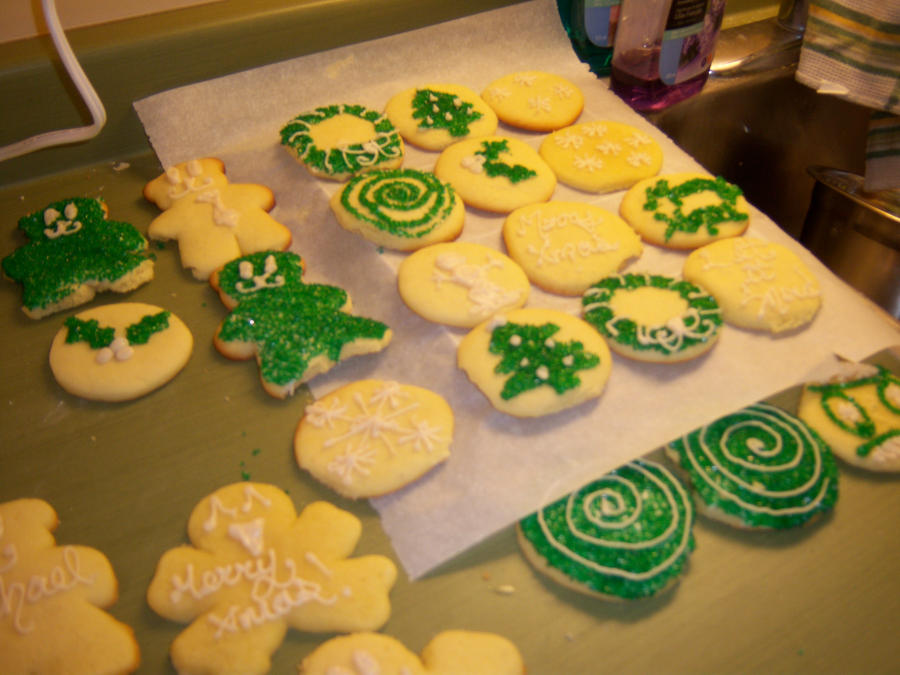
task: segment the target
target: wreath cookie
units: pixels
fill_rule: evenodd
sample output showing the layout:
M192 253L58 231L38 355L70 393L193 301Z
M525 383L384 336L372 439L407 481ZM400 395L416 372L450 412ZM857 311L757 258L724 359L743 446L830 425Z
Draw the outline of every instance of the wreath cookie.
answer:
M714 297L692 283L660 275L630 273L611 275L589 287L582 300L584 318L608 339L611 350L621 355L638 360L656 362L679 362L698 357L709 350L717 341L722 321L720 308Z
M501 121L512 126L533 131L551 131L573 124L583 110L584 98L580 89L570 81L558 75L539 71L522 71L506 75L489 84L482 93L482 97L493 109Z
M637 183L627 191L620 205L620 214L645 240L656 245L677 249L693 249L720 239L741 235L749 225L749 207L739 187L720 178L698 173L680 173L648 178Z
M783 529L804 525L833 508L838 496L838 471L832 453L815 432L797 417L767 403L758 403L723 417L668 444L666 453L685 470L698 499L698 509L707 516L743 529Z
M653 596L674 585L684 571L695 545L693 535L694 509L690 496L678 480L663 466L647 460L638 459L607 474L521 520L517 526L518 540L525 557L540 571L558 583L577 591L608 600L629 600Z
M356 174L378 168L399 168L403 159L403 143L400 135L388 118L380 113L360 105L334 104L299 114L287 123L281 130L281 142L314 176L343 181Z

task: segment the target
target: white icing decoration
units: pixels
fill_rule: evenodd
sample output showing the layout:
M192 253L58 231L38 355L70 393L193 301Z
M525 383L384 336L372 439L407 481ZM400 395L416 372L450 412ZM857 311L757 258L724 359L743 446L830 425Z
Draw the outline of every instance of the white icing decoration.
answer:
M326 566L316 554L311 551L307 551L304 555L304 559L321 573L328 578L332 578L333 574L332 570Z
M126 361L133 357L134 351L124 336L116 336L109 345L98 350L95 356L95 362L100 365L108 363L114 359L121 362Z
M652 158L649 154L641 152L631 152L626 159L627 163L634 167L649 166L652 162Z
M637 148L643 145L651 144L653 142L651 138L646 135L639 132L634 132L633 134L623 139L625 143L634 148Z
M48 227L44 229L44 235L50 239L55 239L59 237L73 234L79 231L83 226L81 221L76 220L78 213L77 206L72 202L70 202L64 207L65 219L56 209L50 208L44 211L44 222Z
M475 174L481 174L484 170L484 164L486 160L486 156L475 154L469 156L463 157L460 163L463 168Z
M357 649L352 652L351 658L354 668L359 675L381 675L382 671L380 665L377 660L373 655L366 651Z
M845 400L838 400L836 404L832 406L832 410L834 411L838 418L853 425L863 420L863 416L860 410L850 402Z
M547 380L550 374L549 370L546 365L541 365L537 368L535 373L538 379L543 380Z
M565 84L557 83L552 88L553 92L557 98L562 99L568 99L572 97L575 92L573 88Z
M520 86L530 87L536 82L537 76L532 74L524 73L517 73L513 78L514 83Z
M504 87L498 86L493 86L487 90L486 95L489 98L500 101L509 98L511 94L510 90Z
M608 129L604 123L600 122L591 122L583 125L580 129L581 133L589 137L597 137L605 135Z
M605 155L609 155L618 156L622 150L622 146L614 141L606 140L596 145L595 149L599 152Z
M894 435L873 449L867 457L872 461L880 464L891 463L900 460L900 435Z
M564 149L572 149L577 150L583 145L584 137L570 130L556 133L553 137L556 145Z
M168 191L168 196L173 200L178 200L191 194L203 192L215 183L212 176L202 176L202 166L197 160L192 160L185 166L186 176L176 167L170 167L165 173L167 182L171 185Z
M223 227L234 228L238 226L240 214L237 210L228 208L223 202L221 194L219 190L208 190L201 193L197 196L195 201L199 203L207 203L212 205L213 209L213 221L215 224Z
M532 244L527 245L526 252L536 257L535 264L540 267L578 261L596 255L618 250L621 245L617 242L609 242L602 237L599 231L603 223L602 219L593 218L590 214L579 215L575 212L566 212L546 215L542 209L537 209L521 218L515 232L518 237L527 237L532 230L538 237L540 241L539 247ZM576 243L571 241L561 246L553 247L552 235L554 231L567 228L580 228L586 236L583 240Z
M264 551L264 538L265 518L259 517L251 521L240 523L232 523L228 526L227 531L228 536L242 545L252 556L258 556Z
M203 524L203 528L205 532L212 532L218 525L218 520L219 514L233 519L237 517L239 512L247 514L253 507L255 502L267 509L271 506L271 500L263 495L251 485L246 485L243 490L244 500L239 506L226 506L216 494L209 499L210 515Z
M599 157L592 155L575 155L573 158L573 164L576 169L591 173L602 169L604 165L603 160Z
M548 113L552 112L552 106L551 101L548 97L540 96L536 96L528 99L527 102L528 107L532 109L536 113L534 114Z
M252 264L247 261L242 261L239 267L239 275L249 283L237 283L235 286L239 293L252 293L265 288L272 288L284 286L285 281L284 276L277 274L278 269L276 260L274 256L270 254L265 258L263 274L257 275L253 275L253 269ZM250 265L249 270L244 264Z
M510 336L509 340L509 344L515 347L521 345L522 341L522 340L521 336L515 334Z
M480 265L468 261L464 256L451 253L443 253L435 258L435 267L432 279L438 289L443 282L453 283L468 289L467 298L469 302L469 314L476 316L487 316L507 306L515 304L521 298L522 292L518 290L508 290L499 284L493 282L489 277L490 269L504 269L504 261L489 258L487 262Z

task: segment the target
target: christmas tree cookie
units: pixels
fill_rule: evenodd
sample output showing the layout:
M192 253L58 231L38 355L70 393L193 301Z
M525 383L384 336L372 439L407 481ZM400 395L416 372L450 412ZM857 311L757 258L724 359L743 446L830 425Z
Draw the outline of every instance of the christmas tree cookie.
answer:
M303 264L300 256L290 252L261 252L232 261L211 276L210 282L231 312L221 324L214 337L214 345L226 357L240 361L256 357L264 390L273 396L283 398L293 394L298 385L333 367L337 362L353 356L381 351L390 341L393 332L386 325L375 320L350 314L352 306L348 292L334 286L302 282Z
M153 279L153 262L147 253L147 241L131 224L107 220L108 207L101 199L73 198L56 202L19 220L18 226L29 240L26 244L2 260L2 268L5 275L23 286L23 310L29 317L37 319L90 301L98 291L110 290L122 293L132 290Z

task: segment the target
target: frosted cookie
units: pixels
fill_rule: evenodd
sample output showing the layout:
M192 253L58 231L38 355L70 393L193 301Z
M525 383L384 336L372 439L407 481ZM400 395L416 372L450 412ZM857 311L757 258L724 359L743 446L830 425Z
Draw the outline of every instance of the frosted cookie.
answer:
M239 360L256 359L264 389L272 396L283 398L293 394L298 385L331 368L339 361L358 355L378 352L386 347L392 336L391 330L384 324L375 320L350 314L352 302L345 290L334 286L302 282L303 264L299 256L290 252L264 252L240 258L229 263L211 276L210 283L231 312L220 325L214 337L215 348L226 357Z
M298 465L343 496L350 498L375 497L389 493L417 479L449 456L454 424L452 409L441 396L424 388L389 381L363 380L343 386L308 405L294 435L294 452Z
M497 410L519 417L536 417L560 411L597 397L601 394L611 371L611 357L605 341L589 324L566 313L549 309L523 308L499 314L476 327L461 340L457 353L457 364Z
M829 449L807 425L793 415L766 403L758 403L718 419L668 444L666 453L684 469L697 496L697 510L710 517L743 529L782 529L804 525L832 508L838 498L838 476L836 463Z
M608 600L639 599L657 594L675 584L684 571L695 544L693 536L694 509L689 495L679 481L664 467L651 461L639 459L618 468L519 521L517 531L520 546L526 558L539 571L564 586L583 593Z
M546 201L551 197L556 185L556 177L545 161L527 144L516 139L490 136L461 141L446 148L438 158L434 170L437 177L453 186L466 205L496 213L507 213L524 205Z
M56 512L47 502L37 499L19 499L0 504L0 645L0 673L39 673L43 675L95 675L99 673L129 673L137 670L140 660L139 650L132 629L102 610L115 603L118 597L118 587L114 572L107 558L97 549L73 545L57 546L52 534L59 522Z
M721 240L695 250L686 259L683 270L684 278L708 290L719 301L724 321L745 328L780 333L799 328L811 322L821 305L821 291L818 281L798 256L785 246L753 238L740 237Z
M516 210L507 217L503 227L503 237L510 256L522 266L531 281L545 290L563 295L580 295L595 281L618 270L630 259L639 256L642 250L640 239L629 226L616 215L596 206L587 203L551 201L547 203L527 206Z
M279 648L288 628L312 632L341 632L378 630L390 616L389 592L396 579L396 566L386 557L373 555L350 558L361 536L361 523L357 517L324 501L311 502L298 515L290 498L277 486L242 481L222 488L201 500L191 513L187 526L190 543L167 550L159 561L146 595L149 606L163 618L190 625L175 638L170 648L171 661L178 673L193 673L254 675L269 672L271 655Z
M403 160L403 144L400 134L387 117L362 105L332 104L299 114L287 123L280 131L281 143L314 176L341 181L359 173L378 168L386 169L399 167Z
M470 242L453 242L429 246L405 258L398 269L398 289L403 300L409 308L427 320L447 325L471 328L497 313L520 307L525 304L530 292L530 282L521 267L508 257L490 247Z
M648 178L637 183L627 191L620 205L620 214L641 236L644 240L657 245L677 249L693 249L719 239L740 235L747 229L749 222L749 208L740 188L720 178L698 173L680 173Z
M808 383L804 386L798 408L798 416L820 435L838 457L851 464L869 470L884 472L900 472L900 379L884 367L844 362L834 376L826 381Z
M462 230L465 213L464 205L451 187L431 174L413 169L395 169L391 170L374 170L351 178L345 186L331 197L330 205L340 225L351 232L355 232L379 246L402 251L413 250L431 244L455 239Z
M648 135L627 124L610 121L595 121L575 124L551 133L541 144L539 152L556 174L560 182L577 189L594 193L604 193L625 189L642 179L656 175L662 166L663 154L660 145Z
M71 394L92 400L109 401L124 401L142 396L166 384L185 366L192 352L193 340L190 330L177 316L159 307L140 303L120 303L92 308L68 318L52 342L49 358L50 368L59 385Z
M100 291L128 292L153 279L154 264L147 252L147 240L129 223L107 220L108 207L101 199L73 198L56 202L19 220L18 227L26 235L28 242L2 260L2 270L7 277L22 284L22 310L30 317L35 319L88 302Z
M580 89L570 81L558 75L539 71L522 71L506 75L489 84L481 94L484 99L496 113L500 120L512 126L533 131L551 131L573 124L583 110L584 98Z
M467 87L453 84L430 84L420 87L411 88L394 95L386 105L385 114L406 141L425 150L439 151L460 140L493 134L497 130L498 121L497 116L490 106L476 93Z
M319 646L303 660L299 667L299 675L331 675L358 674L444 675L525 675L525 666L520 653L513 643L502 636L490 633L458 630L448 630L435 636L418 656L405 647L399 640L379 633L358 633L332 638Z
M606 338L611 349L618 354L641 361L662 362L679 362L695 358L706 352L716 343L722 323L721 312L715 298L699 287L689 282L661 275L631 273L606 277L590 287L582 299L584 319L592 325Z
M147 184L144 189L144 196L164 211L150 223L148 234L152 240L177 240L182 266L191 270L194 277L206 281L215 269L240 256L265 250L284 250L291 244L291 231L268 214L275 204L274 195L268 187L256 184L231 184L226 177L223 163L217 159L207 158L185 162L168 168L163 174Z

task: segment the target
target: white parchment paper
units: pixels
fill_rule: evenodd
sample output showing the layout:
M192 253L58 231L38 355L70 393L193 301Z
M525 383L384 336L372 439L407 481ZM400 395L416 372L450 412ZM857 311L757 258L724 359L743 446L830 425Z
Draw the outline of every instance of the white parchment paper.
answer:
M332 103L360 103L379 110L400 89L432 83L458 83L480 92L494 79L517 70L538 69L563 75L582 88L587 102L580 121L603 119L628 122L660 141L665 152L664 173L698 168L696 162L612 94L574 55L552 0L532 1L384 39L324 52L161 93L134 103L163 167L204 155L222 158L231 181L263 183L275 192L277 203L272 215L293 230L293 247L307 262L306 280L340 285L349 291L356 312L384 321L394 329L394 340L383 353L350 359L310 383L317 397L360 377L377 377L427 387L445 396L456 413L456 430L450 460L422 479L395 494L372 501L409 577L418 577L549 501L699 425L804 380L807 374L836 353L857 360L900 341L898 328L759 212L754 209L748 235L784 243L796 250L822 282L824 305L812 324L798 333L776 338L726 326L716 347L702 359L678 365L643 364L615 358L608 386L600 399L546 418L522 421L495 411L456 366L456 346L463 332L426 322L407 309L396 291L396 269L404 254L383 251L339 227L326 203L339 184L313 178L279 144L279 129L297 113ZM462 240L483 242L504 251L500 232L504 217L468 208ZM685 255L649 246L627 270L680 275ZM587 201L616 212L623 193L596 196L559 185L553 199ZM533 289L528 305L552 307L580 315L580 300L555 296ZM430 170L438 155L406 146L405 166ZM537 149L544 136L501 127L498 133L522 139Z

